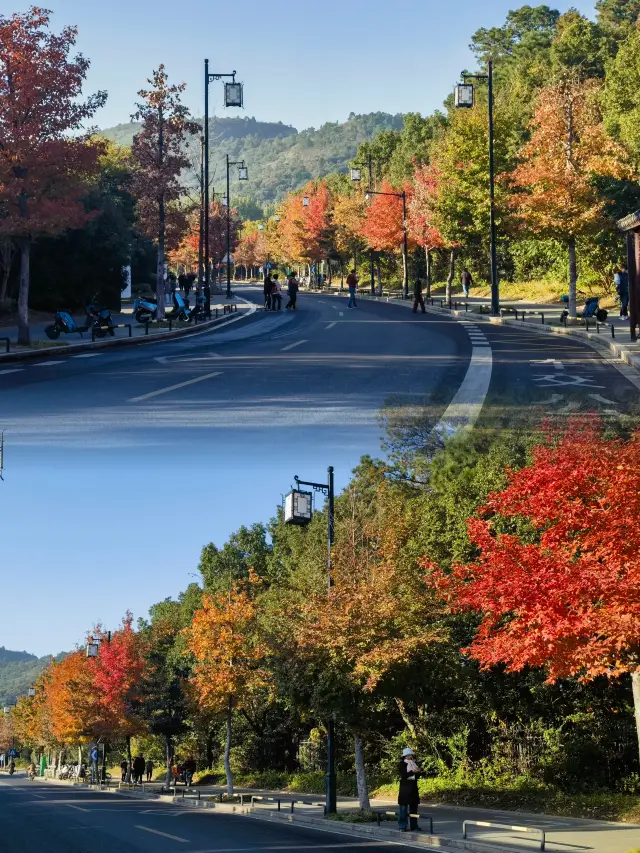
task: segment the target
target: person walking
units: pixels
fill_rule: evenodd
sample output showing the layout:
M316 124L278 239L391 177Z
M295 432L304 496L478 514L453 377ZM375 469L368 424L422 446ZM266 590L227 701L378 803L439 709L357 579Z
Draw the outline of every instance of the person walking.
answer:
M469 297L470 291L471 286L473 286L473 280L470 272L465 267L461 275L461 284L463 291L464 297Z
M278 279L278 274L274 274L273 279L273 284L271 296L271 310L276 311L282 311L282 298L281 287L280 283Z
M133 762L133 768L134 784L142 784L142 779L145 769L146 763L144 757L138 755Z
M126 759L122 761L120 766L121 770L121 781L125 783L128 770L128 763Z
M415 752L408 747L402 750L402 758L398 766L400 778L398 801L399 811L398 821L400 831L407 832L410 825L411 831L421 831L417 816L420 799L418 787L418 779L422 773L415 760Z
M265 310L270 310L271 306L271 294L273 285L273 281L270 273L267 273L264 280L263 293L264 291L264 306Z
M423 314L426 313L425 302L422 293L422 283L420 279L416 279L414 286L414 296L413 313L417 313L418 306L420 306Z
M289 300L286 306L285 306L287 310L296 310L296 306L297 296L299 288L299 284L293 271L289 274L287 291L289 296Z
M614 283L620 304L620 317L625 319L628 317L629 295L629 280L628 273L625 266L622 266L616 273L614 276Z
M357 285L359 280L357 276L354 268L347 277L347 284L349 292L349 296L348 309L357 308L356 296L357 290Z
M149 784L152 780L154 767L153 761L149 758L146 762L146 780Z

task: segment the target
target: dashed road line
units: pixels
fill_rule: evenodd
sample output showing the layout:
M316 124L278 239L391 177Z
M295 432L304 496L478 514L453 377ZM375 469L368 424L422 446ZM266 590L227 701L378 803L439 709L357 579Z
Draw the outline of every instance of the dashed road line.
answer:
M186 387L206 380L221 375L220 371L218 372L206 374L184 382L180 383L146 394L127 400L131 403L140 402Z
M102 353L86 353L84 354L80 354L71 356L72 358L81 359L93 358L98 357L102 355Z
M61 364L65 363L65 360L56 360L52 361L48 361L36 363L33 365L34 367L45 366L52 366Z
M136 825L135 828L144 831L160 836L161 836L180 843L190 843L188 839L186 839L163 832L147 827L139 825Z
M20 372L25 370L25 368L16 368L12 369L8 369L2 370L0 371L0 375L6 375L15 373Z
M328 330L336 326L337 324L337 322L333 321L335 322L332 322L324 328L327 330Z
M281 349L281 352L286 352L307 342L307 340L301 340L299 341L291 344Z

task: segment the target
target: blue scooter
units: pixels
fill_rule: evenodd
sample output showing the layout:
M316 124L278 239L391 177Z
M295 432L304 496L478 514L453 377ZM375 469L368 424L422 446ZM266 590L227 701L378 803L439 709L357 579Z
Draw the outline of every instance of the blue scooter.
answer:
M134 315L137 323L143 323L155 320L157 317L157 312L158 308L156 300L151 298L138 298L134 303ZM190 323L192 318L192 311L185 300L178 292L173 293L173 309L168 315L173 319Z
M81 325L76 322L69 311L58 310L55 315L53 324L46 327L44 331L48 338L52 340L58 339L61 334L70 334L77 333L82 337L83 333L93 329L95 337L104 337L108 335L114 336L114 326L110 310L91 304L85 308L85 323Z

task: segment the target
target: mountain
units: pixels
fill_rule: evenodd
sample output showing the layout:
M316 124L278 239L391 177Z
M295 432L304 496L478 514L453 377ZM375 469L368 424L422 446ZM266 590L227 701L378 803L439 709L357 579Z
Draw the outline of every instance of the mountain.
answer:
M15 702L18 696L26 695L28 688L48 664L50 656L39 658L26 652L11 651L0 646L0 708Z
M332 172L346 171L350 160L354 157L359 144L374 137L384 130L400 130L403 125L403 116L379 112L362 115L351 114L346 122L326 123L318 129L311 128L301 131L285 124L260 122L253 118L211 118L209 124L211 152L210 167L211 179L217 195L226 193L226 154L234 161L244 160L249 170L249 181L239 186L232 172L232 195L251 196L262 202L277 201L309 180L322 177ZM103 135L121 145L129 146L140 126L134 122L102 130ZM188 148L194 167L192 177L186 176L187 182L196 187L200 160L200 143L195 139Z

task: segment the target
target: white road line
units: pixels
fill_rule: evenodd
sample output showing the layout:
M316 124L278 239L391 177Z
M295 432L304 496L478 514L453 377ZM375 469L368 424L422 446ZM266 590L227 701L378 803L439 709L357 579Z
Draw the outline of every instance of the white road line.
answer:
M12 369L8 369L2 370L0 371L0 375L5 375L23 371L26 368L16 368Z
M129 403L139 402L177 390L203 381L221 375L220 371L208 374L180 383L143 395L128 400Z
M71 356L72 358L81 359L82 359L98 357L103 354L101 353L88 353L84 354L80 354Z
M160 836L182 843L190 843L189 840L166 833L147 827L139 825L136 825L135 828Z
M63 364L65 360L58 360L54 361L49 361L37 363L32 366L49 366Z
M328 330L332 328L338 324L335 321L326 326L326 330Z
M344 313L343 312L339 312L339 316L342 317L344 316Z
M282 352L288 351L303 344L307 342L307 340L303 340L296 342L289 345L281 349L281 353Z
M489 346L473 346L471 360L465 377L454 398L434 430L444 438L450 437L460 430L472 428L480 416L490 385L492 370L492 352Z
M65 804L68 808L80 811L81 812L89 813L91 811L88 809L82 808L78 806L69 804Z

